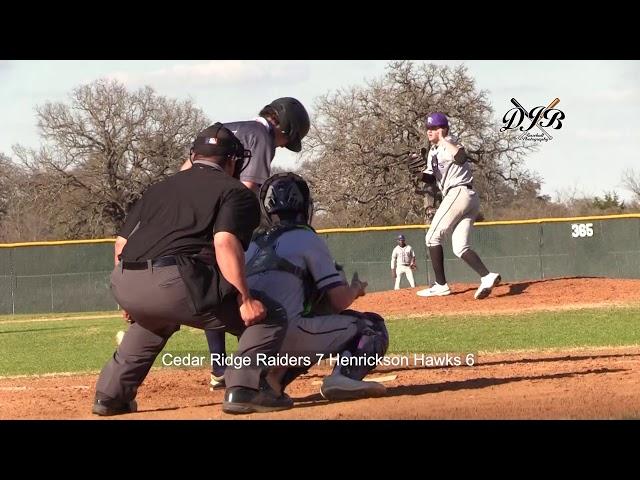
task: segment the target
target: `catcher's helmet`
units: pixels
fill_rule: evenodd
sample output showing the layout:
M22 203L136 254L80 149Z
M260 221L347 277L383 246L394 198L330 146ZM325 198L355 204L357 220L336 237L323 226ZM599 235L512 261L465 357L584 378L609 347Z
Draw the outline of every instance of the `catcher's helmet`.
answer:
M274 100L264 108L270 107L277 113L279 121L279 125L283 132L289 136L290 140L285 146L288 149L295 152L300 152L302 148L301 141L307 134L310 128L310 121L309 116L304 106L297 99L290 97L285 97Z
M298 175L290 172L273 175L265 181L260 190L260 202L262 210L271 225L275 223L274 215L277 215L279 220L286 217L297 224L311 225L313 211L313 203L308 185L304 179Z

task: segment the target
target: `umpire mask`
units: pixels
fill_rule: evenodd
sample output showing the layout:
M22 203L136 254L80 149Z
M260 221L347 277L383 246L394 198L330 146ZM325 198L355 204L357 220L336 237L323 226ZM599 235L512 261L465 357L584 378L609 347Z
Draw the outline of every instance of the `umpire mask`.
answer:
M222 156L235 161L233 177L239 179L241 173L249 164L251 157L251 151L246 149L237 137L229 130L222 123L218 122L199 133L192 146L192 153L206 157L217 157Z

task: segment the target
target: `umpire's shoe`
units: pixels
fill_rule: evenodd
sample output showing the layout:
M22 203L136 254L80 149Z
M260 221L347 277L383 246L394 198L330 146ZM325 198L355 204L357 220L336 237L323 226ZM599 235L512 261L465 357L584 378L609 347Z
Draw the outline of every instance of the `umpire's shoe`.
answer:
M94 404L92 409L92 413L101 416L111 416L123 414L133 413L137 411L137 404L135 400L128 402L123 402L111 399L107 400L95 399Z
M293 401L288 395L284 394L279 396L267 385L263 383L259 391L243 387L231 387L226 390L222 408L225 413L234 414L245 414L258 412L262 413L289 409L293 407Z

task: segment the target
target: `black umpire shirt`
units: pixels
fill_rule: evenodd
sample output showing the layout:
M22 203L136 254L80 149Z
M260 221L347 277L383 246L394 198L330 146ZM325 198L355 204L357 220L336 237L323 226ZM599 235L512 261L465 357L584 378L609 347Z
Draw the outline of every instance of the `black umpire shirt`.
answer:
M212 249L213 232L228 232L234 234L242 244L245 251L248 247L253 231L259 225L260 215L259 204L256 195L238 180L228 175L219 169L196 161L192 168L179 172L168 178L149 187L127 217L123 226L118 235L128 239L120 257L121 261L143 261L169 255L200 253Z

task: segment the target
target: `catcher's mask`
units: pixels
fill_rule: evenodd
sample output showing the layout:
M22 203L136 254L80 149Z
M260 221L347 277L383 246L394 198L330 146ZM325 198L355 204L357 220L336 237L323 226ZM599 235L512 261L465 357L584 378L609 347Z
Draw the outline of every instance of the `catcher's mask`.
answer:
M220 156L236 160L234 168L233 177L239 179L241 173L249 164L251 157L251 151L246 149L237 137L228 129L218 122L199 133L192 145L190 152L207 157Z
M310 225L312 220L313 212L313 201L311 197L309 188L305 180L299 175L289 172L274 175L267 179L260 189L260 204L263 212L271 225L279 223L284 219L299 224Z

